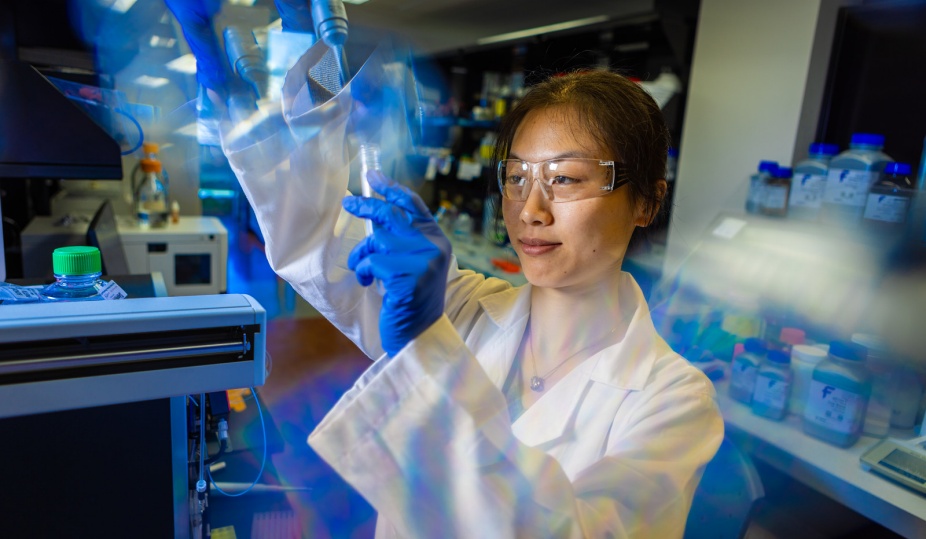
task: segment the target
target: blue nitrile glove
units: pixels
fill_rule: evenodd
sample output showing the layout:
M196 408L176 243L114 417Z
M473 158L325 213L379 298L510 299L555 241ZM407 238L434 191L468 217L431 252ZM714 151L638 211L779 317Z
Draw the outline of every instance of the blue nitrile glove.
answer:
M390 357L395 355L408 343L441 317L443 312L446 281L451 252L450 243L430 213L422 199L415 193L387 178L381 172L369 172L368 179L373 190L384 196L385 200L353 196L346 197L343 202L344 209L357 217L369 219L373 222L373 233L358 244L349 255L348 267L356 272L358 280L363 286L368 286L378 279L385 289L379 325L383 348Z
M219 43L218 37L213 27L213 18L221 10L221 0L165 0L166 5L176 18L182 29L185 38L197 62L197 79L198 83L224 96L230 72L227 59Z

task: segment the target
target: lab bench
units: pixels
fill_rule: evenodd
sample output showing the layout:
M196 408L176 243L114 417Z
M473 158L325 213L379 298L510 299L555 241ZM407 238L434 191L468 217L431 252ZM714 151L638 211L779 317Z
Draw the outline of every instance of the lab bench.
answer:
M753 458L762 462L891 530L906 537L926 537L926 497L862 468L860 464L860 456L882 439L864 435L849 448L840 448L805 434L802 429L801 418L794 414L789 414L780 422L753 415L749 406L733 400L727 393L729 383L726 379L715 383L718 404L723 415L728 434L738 441ZM913 437L913 430L893 430L890 435L902 438Z

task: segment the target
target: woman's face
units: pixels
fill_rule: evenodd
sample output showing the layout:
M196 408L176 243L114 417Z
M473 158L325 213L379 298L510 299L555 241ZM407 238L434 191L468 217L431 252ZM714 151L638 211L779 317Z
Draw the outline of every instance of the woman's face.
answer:
M569 202L552 202L545 197L538 185L534 182L527 200L519 202L503 198L504 219L511 242L518 255L527 280L534 286L562 289L592 285L615 276L619 271L632 233L637 225L645 226L646 220L641 209L631 202L628 187L624 186L607 195ZM513 139L509 157L531 162L536 162L565 157L580 157L619 161L619 156L611 155L594 140L574 118L572 107L556 107L532 111L520 124Z

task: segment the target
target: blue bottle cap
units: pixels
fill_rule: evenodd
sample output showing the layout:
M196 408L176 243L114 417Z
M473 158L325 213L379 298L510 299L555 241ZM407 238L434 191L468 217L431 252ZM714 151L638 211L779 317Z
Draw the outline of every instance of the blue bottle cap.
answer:
M772 362L785 365L790 364L790 356L785 352L778 350L772 350L768 352L767 359Z
M744 349L749 352L759 354L764 354L767 352L767 348L762 340L758 338L748 338L744 340Z
M884 172L885 175L897 175L906 176L912 173L912 168L910 164L897 162L890 162L885 165Z
M867 348L856 343L843 341L833 341L830 343L829 354L842 359L856 361L865 361L867 358Z
M884 135L876 134L856 133L851 136L851 145L864 145L875 146L880 148L884 146L885 139Z
M791 168L787 167L777 167L769 173L774 178L791 178L793 173Z
M779 166L776 161L764 160L759 162L758 171L761 172L766 172L766 171L770 172Z
M838 145L834 144L826 143L812 143L809 148L809 155L818 155L833 156L839 154L839 149Z

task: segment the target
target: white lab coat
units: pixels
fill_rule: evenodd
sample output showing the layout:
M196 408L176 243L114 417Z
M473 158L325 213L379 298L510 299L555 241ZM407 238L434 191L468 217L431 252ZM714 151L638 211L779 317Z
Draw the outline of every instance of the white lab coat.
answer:
M627 325L619 341L579 364L512 423L502 388L525 331L530 311L530 285L513 289L507 282L458 269L454 260L448 273L445 315L391 359L383 356L377 328L381 300L375 287L361 287L345 264L348 252L364 235L363 223L339 209L347 184L347 152L343 151L345 123L329 108L317 137L298 136L299 113L283 110L298 143L270 140L225 151L257 215L272 268L372 358L378 358L327 415L309 438L309 444L378 510L377 537L678 537L682 534L691 499L702 469L722 442L723 426L710 380L668 347L655 331L641 291L629 274L622 274L620 308ZM290 148L287 159L269 158L282 155L278 148Z

